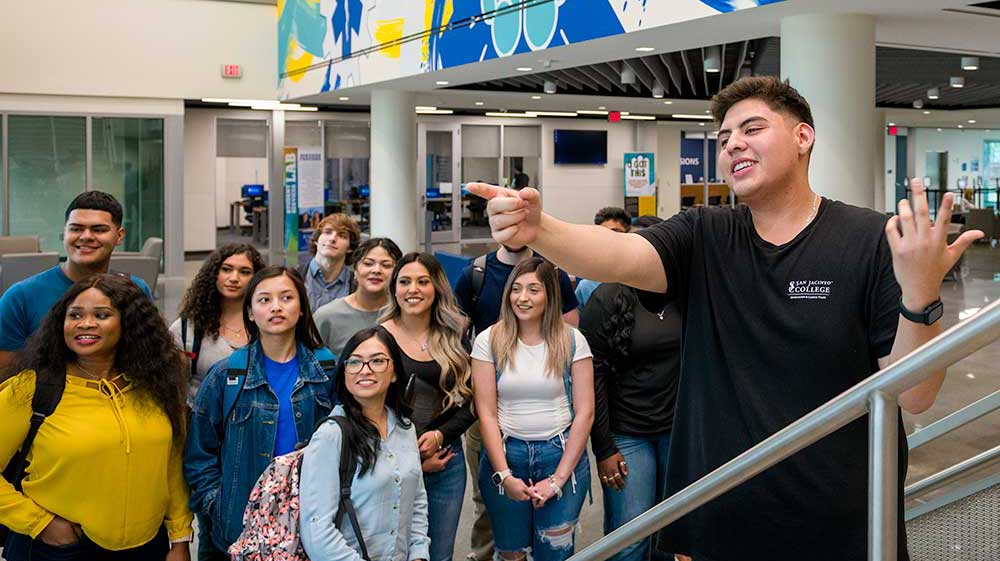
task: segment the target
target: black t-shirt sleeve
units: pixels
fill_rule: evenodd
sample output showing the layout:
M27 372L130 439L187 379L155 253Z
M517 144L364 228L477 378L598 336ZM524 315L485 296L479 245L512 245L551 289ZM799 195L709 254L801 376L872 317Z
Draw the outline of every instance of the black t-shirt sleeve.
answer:
M443 445L448 445L452 444L461 437L476 420L476 417L472 410L472 403L471 399L463 403L455 414L447 421L439 427L443 436Z
M562 306L562 313L565 314L570 312L577 308L579 304L571 281L568 275L560 269L559 272L559 277Z
M883 233L879 239L875 262L872 274L872 289L869 293L868 312L869 319L868 326L868 336L869 348L875 360L888 356L891 352L898 327L899 316L898 307L901 296L901 291L894 274L891 251Z
M470 266L464 269L455 284L454 291L458 304L467 317L472 317L473 306L472 299L472 287L471 276L473 268Z
M608 321L611 315L614 296L620 288L616 285L602 284L593 294L581 311L580 322L580 330L587 340L593 352L595 404L595 415L591 433L592 446L596 459L602 460L618 452L611 435L608 389L609 383L612 383L613 372L611 368L612 350L609 344Z
M660 257L667 280L668 294L680 304L685 304L684 296L687 292L687 279L689 278L694 241L695 221L697 209L692 209L678 214L666 220L643 230L637 233L653 245Z

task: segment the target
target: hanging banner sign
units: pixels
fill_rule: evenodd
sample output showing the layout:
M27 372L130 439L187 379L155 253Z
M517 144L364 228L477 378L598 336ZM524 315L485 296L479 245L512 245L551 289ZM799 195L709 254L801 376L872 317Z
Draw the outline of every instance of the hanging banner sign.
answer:
M654 153L648 152L641 153L624 153L624 173L625 197L638 197L655 196L654 171Z
M321 147L297 147L297 181L298 203L297 212L300 217L299 226L299 248L307 248L311 237L319 221L323 218L325 201L323 181L323 155Z
M297 148L287 146L284 150L284 162L285 166L284 181L285 211L285 228L284 243L287 261L291 266L297 265L297 258L299 242L298 183Z

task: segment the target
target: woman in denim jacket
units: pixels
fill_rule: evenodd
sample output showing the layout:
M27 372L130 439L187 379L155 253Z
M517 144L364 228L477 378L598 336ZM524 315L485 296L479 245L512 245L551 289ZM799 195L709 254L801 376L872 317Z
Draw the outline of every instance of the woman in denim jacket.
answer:
M345 417L351 429L346 436L337 423L330 420L319 427L303 453L300 485L302 546L310 559L328 561L361 561L359 538L345 516L340 529L334 525L340 496L339 467L342 447L347 446L350 453L358 459L358 467L351 486L351 495L363 539L371 561L427 561L429 553L428 505L414 425L406 418L401 396L401 352L394 338L382 326L359 331L346 344L335 376L339 403L333 414Z
M247 288L244 305L244 324L251 341L245 351L237 351L234 357L246 356L245 376L237 377L230 370L231 359L220 361L210 370L196 396L185 450L184 473L191 490L190 507L210 522L211 548L199 547L199 561L230 559L226 551L243 530L242 517L253 485L274 456L285 454L309 438L316 423L327 416L332 409L333 380L326 375L314 353L323 346L312 318L305 288L298 274L284 267L268 267L256 273ZM226 387L242 385L231 408L224 412Z
M563 321L557 272L551 263L535 257L518 264L510 274L504 289L499 321L478 335L471 355L476 410L481 424L483 451L478 480L493 529L498 561L564 561L574 553L574 530L591 481L586 446L593 419L594 404L592 355L586 340L579 331Z

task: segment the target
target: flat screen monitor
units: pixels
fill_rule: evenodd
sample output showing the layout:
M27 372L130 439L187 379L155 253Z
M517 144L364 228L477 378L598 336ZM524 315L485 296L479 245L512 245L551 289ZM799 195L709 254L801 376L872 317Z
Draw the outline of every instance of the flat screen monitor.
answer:
M607 130L578 130L556 129L554 133L554 164L607 164Z
M244 184L241 189L241 193L242 197L258 197L263 196L264 192L264 185L260 184Z

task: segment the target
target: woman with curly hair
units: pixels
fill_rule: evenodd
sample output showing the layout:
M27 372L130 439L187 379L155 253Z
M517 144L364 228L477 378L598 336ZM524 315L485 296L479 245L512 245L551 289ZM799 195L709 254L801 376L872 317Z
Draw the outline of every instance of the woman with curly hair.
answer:
M184 475L191 489L191 508L209 522L208 540L199 543L199 560L229 559L228 549L242 533L244 512L253 486L273 457L287 454L309 438L316 424L330 413L333 405L333 356L324 347L312 319L305 287L297 272L281 266L270 266L257 272L246 287L243 309L243 321L251 342L211 368L192 404L191 425L184 453ZM330 374L320 361L323 356L328 357Z
M604 532L610 533L666 498L667 461L680 373L681 314L676 304L665 300L663 296L643 293L642 303L636 289L615 283L599 285L582 311L580 328L588 340L594 355L595 419L591 434L592 447L597 460L604 498ZM627 547L613 557L613 561L645 561L651 558L674 559L651 546L649 537Z
M36 391L59 397L54 411L44 419L26 455L31 459L21 481L0 479L0 524L11 528L3 550L7 561L92 560L188 560L193 518L187 506L188 490L183 478L181 458L185 429L186 375L180 353L154 305L131 280L104 273L75 283L54 306L36 332L0 376L0 464L7 466L26 439L32 420L32 404Z
M191 377L188 401L192 401L202 381L209 370L215 363L228 357L234 350L247 344L248 337L243 324L242 306L246 287L253 275L266 266L258 250L248 244L226 244L213 251L204 261L182 301L179 317L170 327L170 331L191 360Z
M406 399L413 411L412 420L416 428L428 501L429 534L431 541L429 561L451 561L461 510L461 501L454 498L465 495L466 469L461 437L475 420L472 410L470 359L462 340L467 321L459 309L441 265L431 254L410 252L399 260L389 282L390 298L381 319L382 324L400 345L402 362L397 371L405 377Z

